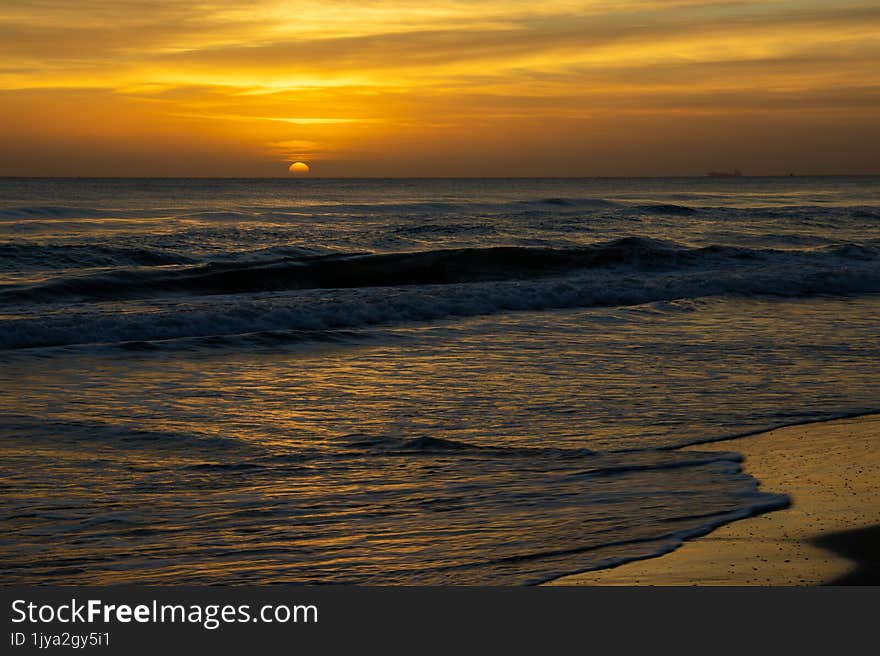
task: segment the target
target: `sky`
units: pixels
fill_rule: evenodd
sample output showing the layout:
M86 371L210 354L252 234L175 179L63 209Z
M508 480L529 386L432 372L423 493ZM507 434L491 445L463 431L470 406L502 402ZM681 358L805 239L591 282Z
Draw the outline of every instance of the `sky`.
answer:
M304 161L316 177L701 175L707 171L740 169L748 175L880 173L880 1L748 0L561 0L321 1L14 0L0 4L0 175L139 176L285 176L290 163Z

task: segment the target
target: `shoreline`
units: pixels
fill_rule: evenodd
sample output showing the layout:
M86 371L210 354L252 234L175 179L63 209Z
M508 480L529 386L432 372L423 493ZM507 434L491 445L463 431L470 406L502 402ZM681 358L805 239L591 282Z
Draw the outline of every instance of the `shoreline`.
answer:
M799 424L715 442L695 444L682 448L691 451L737 451L744 457L743 469L757 480L764 491L789 495L791 506L722 525L705 536L686 541L678 549L656 557L625 563L616 567L563 576L546 585L859 585L880 583L877 558L880 551L880 485L874 478L880 470L880 414L867 415Z

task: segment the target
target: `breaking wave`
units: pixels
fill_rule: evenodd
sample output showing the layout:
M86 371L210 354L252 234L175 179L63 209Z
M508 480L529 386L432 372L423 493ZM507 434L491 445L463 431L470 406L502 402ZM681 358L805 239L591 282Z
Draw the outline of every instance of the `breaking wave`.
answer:
M583 307L622 306L729 294L792 297L826 294L845 295L880 292L880 258L876 247L854 244L801 251L780 251L717 246L694 248L642 238L626 238L585 248L568 250L506 247L432 251L414 253L311 256L254 262L231 262L168 270L136 269L53 280L36 284L7 285L0 295L4 302L79 302L62 312L30 313L0 321L0 348L9 349L80 344L134 342L249 335L258 341L301 340L330 332L505 312ZM130 299L124 311L120 311L120 299Z
M454 284L542 279L591 270L607 272L613 270L622 276L704 268L730 271L752 267L758 275L772 268L799 265L815 268L826 267L830 274L847 272L839 269L852 265L868 265L863 276L854 278L852 291L867 291L880 269L876 264L880 250L873 246L853 244L803 251L785 251L714 245L694 248L670 242L638 237L629 237L585 247L565 249L505 246L375 254L369 253L302 255L298 252L269 251L259 258L218 261L183 268L131 269L60 277L36 283L10 284L0 289L0 302L50 302L62 300L118 300L182 294L213 295L319 289L337 289ZM165 255L152 251L110 249L106 257L161 261ZM791 294L792 289L767 290L761 283L759 293ZM832 284L831 289L837 293L849 291ZM743 294L751 291L747 285L739 284ZM169 254L165 263L178 262Z

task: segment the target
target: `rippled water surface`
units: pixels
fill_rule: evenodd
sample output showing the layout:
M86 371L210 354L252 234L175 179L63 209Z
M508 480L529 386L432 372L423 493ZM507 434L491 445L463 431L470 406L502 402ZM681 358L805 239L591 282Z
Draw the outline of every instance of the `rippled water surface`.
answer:
M731 519L785 503L785 499L759 491L734 454L675 451L673 447L789 423L880 409L880 342L880 183L877 178L747 179L371 181L293 180L0 180L0 484L2 491L0 579L5 582L267 583L272 582L451 583L522 584L661 552Z

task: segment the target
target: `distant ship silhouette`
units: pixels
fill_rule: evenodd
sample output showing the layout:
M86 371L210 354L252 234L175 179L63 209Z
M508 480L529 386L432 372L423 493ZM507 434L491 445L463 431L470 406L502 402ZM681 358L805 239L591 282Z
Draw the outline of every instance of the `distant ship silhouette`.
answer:
M733 172L715 171L713 170L706 173L707 177L742 177L743 173L739 169L735 169Z

